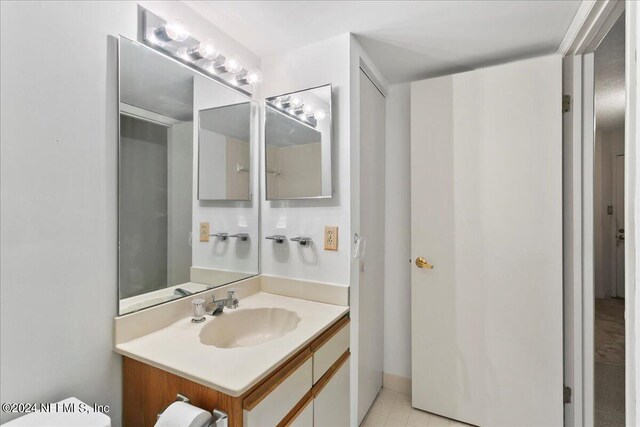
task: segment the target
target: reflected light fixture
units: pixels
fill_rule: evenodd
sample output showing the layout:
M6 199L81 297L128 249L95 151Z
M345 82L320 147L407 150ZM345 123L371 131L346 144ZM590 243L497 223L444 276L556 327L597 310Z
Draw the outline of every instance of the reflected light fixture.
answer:
M313 117L317 120L322 120L326 118L326 114L325 110L321 109L318 110L313 113Z
M285 110L291 107L291 97L287 96L278 99L280 104L279 106Z
M271 98L268 102L274 107L282 112L294 117L298 120L311 126L314 128L317 126L319 120L324 120L327 116L326 110L321 109L315 110L312 104L304 104L304 99L299 94L295 94L291 95L284 95L279 97Z
M291 106L295 107L296 108L301 107L303 104L303 99L298 95L293 95L291 98Z

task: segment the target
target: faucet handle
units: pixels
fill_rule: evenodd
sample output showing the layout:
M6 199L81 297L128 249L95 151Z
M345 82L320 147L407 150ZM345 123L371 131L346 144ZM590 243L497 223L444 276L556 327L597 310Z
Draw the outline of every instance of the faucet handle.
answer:
M237 308L239 304L237 298L235 297L236 291L236 289L229 289L228 292L228 303L227 307L230 308Z

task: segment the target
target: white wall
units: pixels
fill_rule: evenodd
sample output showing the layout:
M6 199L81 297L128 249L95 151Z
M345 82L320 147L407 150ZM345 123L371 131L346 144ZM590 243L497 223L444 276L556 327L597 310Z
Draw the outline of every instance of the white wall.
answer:
M193 122L183 122L172 126L169 130L168 147L168 173L167 192L168 204L167 227L168 242L167 249L167 285L173 285L187 283L190 279L190 269L192 262L191 243L189 239L189 233L191 233L192 213L191 196L193 188Z
M0 118L1 122L0 223L0 336L0 401L5 402L39 402L54 401L73 395L87 402L110 405L113 426L121 425L121 359L112 350L112 319L117 313L117 204L117 91L114 55L109 55L107 35L123 34L132 39L136 38L137 10L135 2L75 2L2 2L0 8ZM145 3L158 14L168 13L200 28L210 30L209 37L219 35L206 21L182 3L174 2ZM240 54L248 65L259 64L259 60L244 49ZM221 49L241 51L231 40L220 40ZM0 413L1 422L14 418L13 414ZM36 51L25 46L38 46Z
M272 96L331 83L333 87L332 103L333 137L333 199L278 201L264 201L264 180L261 181L262 207L261 211L262 233L261 272L265 274L344 285L348 285L350 280L350 206L349 87L349 34L340 36L280 54L263 58L262 65L264 81L260 89L260 98ZM306 248L289 241L283 244L279 244L264 240L264 235L283 234L290 238L300 235L312 237L315 245ZM323 234L325 225L339 226L339 251L323 251ZM265 167L263 162L261 166L263 172Z
M387 95L386 144L386 166L385 258L384 372L408 378L411 378L411 313L410 309L411 291L411 273L410 185L410 83L391 86Z

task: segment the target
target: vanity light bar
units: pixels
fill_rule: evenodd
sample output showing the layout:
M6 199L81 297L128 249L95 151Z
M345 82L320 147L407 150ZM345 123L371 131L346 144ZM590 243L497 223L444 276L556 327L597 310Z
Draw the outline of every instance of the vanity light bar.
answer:
M281 112L297 119L316 128L319 121L325 119L327 115L325 110L321 109L315 110L310 104L304 104L304 101L302 97L298 95L287 95L267 100L267 101L271 106Z
M143 18L141 24L143 28L142 39L147 45L168 55L192 68L204 73L225 84L245 92L244 86L258 86L262 81L262 73L258 70L246 70L237 55L223 55L217 47L214 41L210 39L200 41L193 36L183 22L179 20L164 20L148 10L141 8Z

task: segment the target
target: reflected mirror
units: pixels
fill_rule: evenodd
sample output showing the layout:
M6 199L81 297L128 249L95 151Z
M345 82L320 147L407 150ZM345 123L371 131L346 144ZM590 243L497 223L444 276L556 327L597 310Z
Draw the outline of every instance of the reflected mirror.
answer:
M258 274L258 206L250 200L253 189L258 188L257 176L249 172L255 168L252 148L257 142L257 109L255 103L244 95L136 42L120 37L119 51L120 107L119 172L119 314L125 314L239 280ZM207 197L197 197L203 191Z
M266 99L265 126L265 142L266 168L265 172L267 200L282 200L316 198L328 198L332 197L331 162L331 84L319 87L272 97Z
M248 101L234 105L229 105L199 111L199 165L198 198L202 200L250 200L250 140L251 128L250 124L251 106Z

